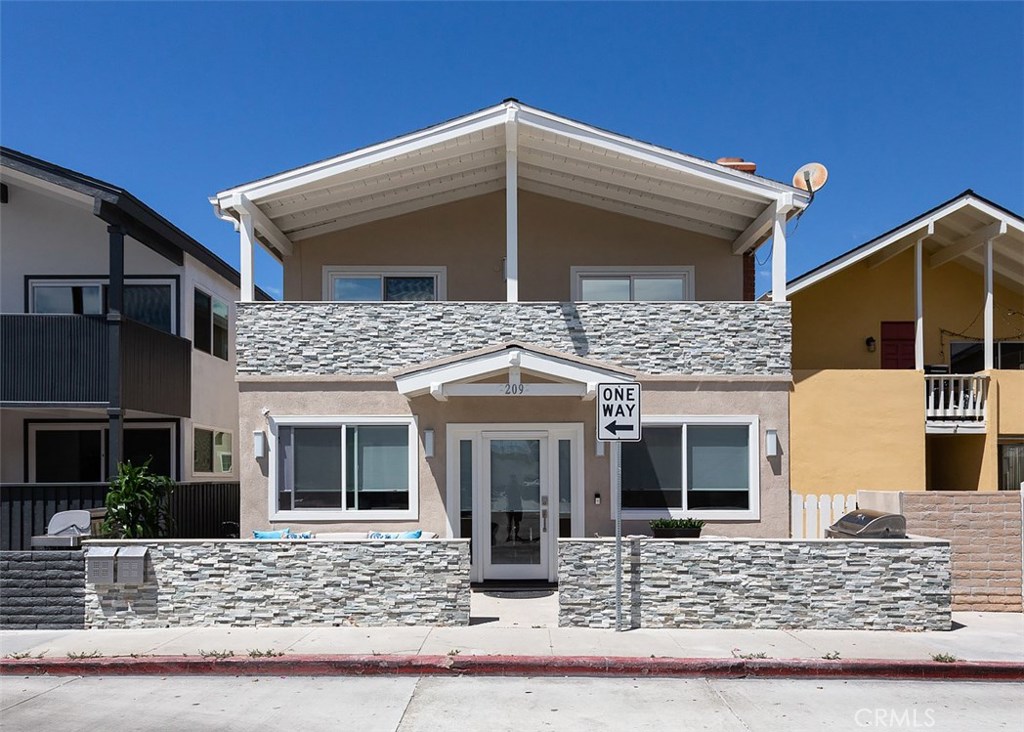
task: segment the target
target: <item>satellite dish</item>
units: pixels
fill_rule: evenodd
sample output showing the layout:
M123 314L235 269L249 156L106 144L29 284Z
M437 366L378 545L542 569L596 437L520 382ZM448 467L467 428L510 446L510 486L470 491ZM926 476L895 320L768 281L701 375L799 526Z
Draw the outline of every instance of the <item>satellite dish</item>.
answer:
M794 175L792 182L793 186L806 191L810 193L812 198L816 192L824 186L828 179L828 172L824 165L814 162L802 166Z

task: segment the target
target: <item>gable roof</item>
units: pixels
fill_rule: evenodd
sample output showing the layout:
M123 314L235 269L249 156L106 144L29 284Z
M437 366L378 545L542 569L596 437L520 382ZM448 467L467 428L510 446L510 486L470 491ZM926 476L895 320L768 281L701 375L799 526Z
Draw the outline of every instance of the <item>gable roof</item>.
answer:
M107 182L6 147L0 147L0 163L11 182L16 182L18 174L28 176L44 185L56 186L84 200L92 199L93 214L109 224L121 224L130 236L177 265L183 264L183 255L187 254L206 266L236 287L240 285L240 274L222 259L176 226L125 189ZM265 291L258 290L259 300L273 300Z
M867 260L868 267L876 267L915 245L919 238L925 239L926 266L937 267L951 261L957 261L974 269L983 268L983 255L978 251L988 238L993 238L993 269L996 278L1006 285L1024 291L1024 217L968 189L960 194L787 282L787 296L792 295L825 279L856 263Z
M218 216L236 222L244 212L252 217L258 239L278 257L289 253L293 242L388 217L505 188L507 151L514 150L517 158L517 185L521 189L648 219L730 241L744 251L769 237L772 223L764 218L766 207L780 205L792 216L809 203L808 193L785 184L608 131L508 99L502 103L406 135L221 191L209 200Z

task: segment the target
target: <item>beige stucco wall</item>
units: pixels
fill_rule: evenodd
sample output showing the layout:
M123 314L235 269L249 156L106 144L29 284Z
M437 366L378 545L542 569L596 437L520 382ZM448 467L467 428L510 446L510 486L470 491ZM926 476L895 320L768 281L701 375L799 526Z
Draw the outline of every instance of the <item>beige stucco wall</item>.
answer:
M992 380L992 385L997 394L998 406L998 432L1003 435L1024 435L1024 371L995 370L990 373Z
M801 494L853 493L858 490L924 490L926 477L924 415L924 392L920 373L913 371L882 370L872 371L835 369L822 371L794 370L794 386L791 403L792 461L792 491Z
M570 301L570 266L692 265L695 269L695 299L700 300L742 300L742 257L733 256L726 241L643 220L523 191L519 195L519 238L520 300L527 301ZM395 266L447 266L447 299L454 301L504 301L506 294L502 268L505 255L505 192L497 192L374 222L297 242L294 255L284 260L284 300L321 300L324 265Z
M885 321L913 321L915 317L914 293L915 289L914 256L911 248L873 270L863 261L852 265L824 280L792 295L793 369L876 369L880 367L881 347L869 354L864 341L870 336L880 341L880 322ZM936 269L924 265L923 274L925 364L949 363L949 339L961 340L955 336L941 335L943 329L977 338L983 337L983 318L984 288L982 274L950 262ZM995 308L998 314L1010 310L1024 312L1024 296L998 285L994 289ZM996 338L1011 338L1019 332L1020 320L996 316L994 320Z
M610 476L609 455L596 455L594 403L572 398L516 399L453 398L444 404L426 396L407 401L389 381L272 382L264 380L239 383L241 435L268 429L261 410L269 408L271 415L416 415L420 431L419 520L403 522L310 523L286 522L292 529L331 530L384 530L417 527L443 534L446 528L444 497L446 490L446 423L559 423L584 423L585 535L613 533L609 496ZM659 382L644 384L644 415L702 415L713 414L760 415L760 447L765 429L778 429L783 451L781 459L773 463L762 456L760 475L761 521L710 522L706 533L740 536L788 537L789 524L788 461L788 382L746 382L710 384L706 382ZM251 438L240 441L240 469L242 485L241 521L243 536L254 529L269 527L267 468L273 459L257 461L253 455ZM435 457L422 458L422 430L435 430ZM625 532L647 531L647 523L626 521ZM593 493L602 493L602 505L594 506Z

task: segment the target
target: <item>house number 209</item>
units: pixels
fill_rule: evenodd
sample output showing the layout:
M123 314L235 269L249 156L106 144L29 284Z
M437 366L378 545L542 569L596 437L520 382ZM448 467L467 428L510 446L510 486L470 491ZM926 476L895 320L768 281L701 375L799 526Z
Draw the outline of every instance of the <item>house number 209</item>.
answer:
M525 390L525 385L520 383L521 384L504 384L504 395L520 395L524 394Z

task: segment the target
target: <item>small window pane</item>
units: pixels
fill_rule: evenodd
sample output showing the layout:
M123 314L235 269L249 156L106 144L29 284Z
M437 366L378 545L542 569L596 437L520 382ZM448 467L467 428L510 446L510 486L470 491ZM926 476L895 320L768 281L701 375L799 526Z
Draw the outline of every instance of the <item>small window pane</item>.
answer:
M164 284L133 284L124 286L124 314L137 321L169 333L172 331L172 305L171 286Z
M645 277L634 279L634 299L638 301L683 301L683 279L679 277L667 278L649 278Z
M403 426L362 426L347 427L346 434L347 510L403 510L409 508L408 429Z
M1024 369L1024 343L1016 342L1005 342L999 344L999 360L997 365L999 369L1016 370Z
M341 469L341 429L337 427L324 428L293 428L294 449L292 463L294 480L293 505L294 509L325 508L342 508Z
M425 277L385 277L385 300L392 301L431 301L436 299L435 286L435 278L431 276Z
M582 301L630 301L630 283L629 278L581 278L581 294Z
M226 304L220 300L214 299L212 310L212 337L213 355L226 360L228 359L228 308Z
M681 429L669 427L644 427L643 438L640 442L623 443L621 447L622 473L622 507L627 508L682 508L682 456Z
M77 314L96 315L103 314L102 290L100 285L46 285L33 285L33 312L47 314Z
M123 460L139 467L149 461L149 469L151 473L170 477L172 468L172 456L171 451L172 433L170 428L125 428L123 433L124 445Z
M563 537L572 537L571 515L572 487L572 453L570 440L564 439L558 441L558 479L559 495L558 536Z
M214 464L215 472L226 473L230 473L232 469L232 434L224 432L218 432L215 434L214 447Z
M214 449L213 442L214 434L211 430L199 429L194 429L194 452L193 471L205 473L213 472L213 461Z
M101 482L103 477L102 451L103 430L95 429L73 430L38 430L35 434L35 451L36 481L40 483L63 482Z
M382 282L380 276L364 277L339 277L333 277L332 284L333 299L337 301L380 301L382 297Z
M749 471L749 428L745 426L702 425L687 427L687 506L691 510L748 509L750 480Z
M998 446L1000 469L999 490L1019 490L1024 482L1024 442L1020 443L1005 443Z
M211 353L211 329L212 307L211 297L205 293L195 289L194 296L193 340L194 348L207 353Z
M460 440L459 447L460 452L459 457L460 510L460 534L462 538L472 538L473 498L473 489L472 454L473 444L471 440Z

